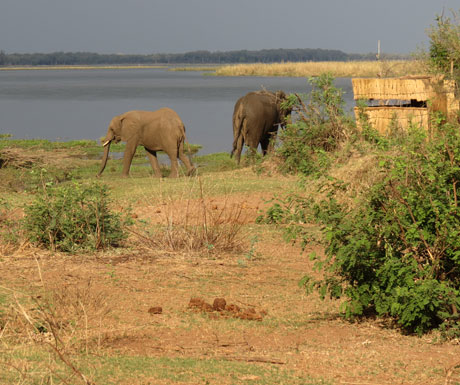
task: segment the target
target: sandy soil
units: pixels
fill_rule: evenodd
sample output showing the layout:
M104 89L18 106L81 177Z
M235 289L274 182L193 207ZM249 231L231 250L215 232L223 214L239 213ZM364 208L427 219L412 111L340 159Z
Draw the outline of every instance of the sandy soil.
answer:
M176 253L155 249L133 236L131 248L102 253L91 256L69 256L26 248L1 259L2 284L24 290L45 285L48 290L78 292L91 322L94 313L95 346L106 353L170 357L211 358L250 362L256 365L273 365L337 384L446 384L460 378L460 374L448 370L460 362L460 346L454 342L434 343L434 334L423 337L406 336L376 320L350 324L339 317L339 301L321 301L317 295L306 296L298 283L305 273L312 273L312 265L307 256L310 251L323 252L318 246L312 245L303 254L298 246L285 243L279 230L267 231L266 227L254 223L268 195L256 194L251 196L237 195L209 200L206 206L218 213L240 209L243 253ZM132 216L161 223L168 219L181 217L178 206L139 206ZM219 311L211 309L216 298L225 298L226 308ZM203 202L195 201L198 208Z

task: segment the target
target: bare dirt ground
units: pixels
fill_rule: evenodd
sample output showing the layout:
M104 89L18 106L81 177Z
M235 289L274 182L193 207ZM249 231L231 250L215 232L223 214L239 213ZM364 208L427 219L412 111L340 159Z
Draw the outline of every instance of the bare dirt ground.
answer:
M0 264L3 285L23 290L44 285L50 290L87 292L86 313L98 312L97 337L93 343L106 354L120 354L165 357L211 358L222 360L250 362L256 365L271 365L335 384L452 384L456 374L448 370L460 362L460 345L454 341L443 343L435 342L435 334L422 337L406 336L376 320L351 323L339 318L339 301L321 301L316 294L307 297L297 283L307 273L312 272L312 264L307 257L310 251L322 252L318 246L312 245L303 254L298 246L285 243L280 230L253 223L268 196L263 194L235 195L230 199L216 197L208 202L210 209L242 207L241 217L244 252L235 254L175 253L153 249L142 244L142 240L133 240L135 247L87 256L68 256L28 248L2 258ZM160 205L138 207L133 215L138 218L161 222L170 217L175 210ZM212 310L215 298L225 298L227 310ZM257 383L257 378L250 378L248 383Z

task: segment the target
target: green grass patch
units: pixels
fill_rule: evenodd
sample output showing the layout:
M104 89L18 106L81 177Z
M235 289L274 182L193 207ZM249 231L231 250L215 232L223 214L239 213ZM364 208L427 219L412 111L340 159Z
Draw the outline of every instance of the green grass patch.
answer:
M223 153L217 153L199 156L195 156L193 159L194 162L198 167L201 172L214 172L234 170L238 168L234 159L230 158L230 155L227 153L221 152Z
M110 377L114 378L137 379L144 378L148 381L157 380L167 380L184 383L213 383L248 384L252 383L269 385L274 384L309 384L313 385L326 384L324 381L311 378L299 377L291 371L287 371L278 365L270 364L263 365L247 362L241 362L213 359L179 358L165 358L131 357L124 356L101 359L102 369L101 376L96 377L96 381L107 381Z
M242 362L222 359L178 358L131 356L123 356L101 357L81 355L72 357L72 363L82 375L97 384L148 384L157 381L186 384L247 384L270 385L286 384L295 385L327 385L332 383L324 380L300 375L293 371L284 369L282 365L270 363L245 362L243 358L236 358ZM47 383L59 384L82 383L81 378L73 373L61 360L53 361L48 352L35 350L17 349L14 353L8 356L0 352L0 361L10 364L5 366L6 369L1 371L0 378L1 383L15 383L19 381L30 384ZM28 369L21 373L15 370L13 365L23 364Z
M95 140L75 140L63 142L56 141L52 141L45 139L15 139L7 138L8 134L3 134L0 141L0 149L8 147L31 148L36 148L48 150L71 148L77 148L82 149L90 147L93 147L98 145Z
M209 173L188 178L184 177L175 179L165 178L161 179L153 178L146 178L144 174L140 174L133 172L131 178L122 178L118 172L113 175L103 173L101 181L109 186L114 198L134 202L141 200L149 201L153 204L160 201L166 197L169 199L176 199L199 198L202 194L207 197L212 196L233 194L236 193L241 194L271 191L274 193L280 192L284 192L291 188L295 189L297 185L294 181L290 185L285 179L275 178L268 178L265 176L259 176L255 174L249 169L239 169L239 170L220 172L222 173Z
M53 141L46 139L11 139L11 134L0 134L0 150L4 148L38 149L47 151L71 149L78 150L83 154L87 156L95 156L102 157L103 147L98 141L85 139L81 140L62 141ZM125 149L125 143L121 142L119 143L111 143L110 153L123 153ZM193 144L187 144L186 149L193 154L199 151L202 147L201 145ZM145 155L145 151L139 151L139 148L135 156L142 157Z

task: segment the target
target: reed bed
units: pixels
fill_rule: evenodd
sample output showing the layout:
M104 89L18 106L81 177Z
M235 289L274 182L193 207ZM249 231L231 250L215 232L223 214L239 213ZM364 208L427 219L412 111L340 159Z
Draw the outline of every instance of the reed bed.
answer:
M318 76L323 73L329 73L335 77L392 77L420 75L424 74L423 65L417 61L412 60L408 61L398 60L393 61L361 61L339 62L293 62L262 64L263 63L230 65L217 68L215 74L218 76L266 76L273 77L277 76L296 77L305 77Z

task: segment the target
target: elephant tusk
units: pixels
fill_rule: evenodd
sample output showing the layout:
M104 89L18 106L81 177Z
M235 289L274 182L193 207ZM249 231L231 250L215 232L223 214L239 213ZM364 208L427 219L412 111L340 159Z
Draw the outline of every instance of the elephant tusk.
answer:
M111 141L112 140L110 140L106 141L103 145L103 147L107 146Z

